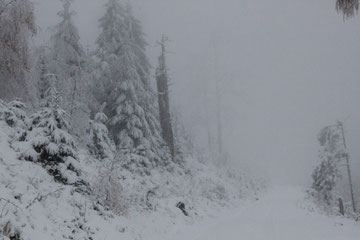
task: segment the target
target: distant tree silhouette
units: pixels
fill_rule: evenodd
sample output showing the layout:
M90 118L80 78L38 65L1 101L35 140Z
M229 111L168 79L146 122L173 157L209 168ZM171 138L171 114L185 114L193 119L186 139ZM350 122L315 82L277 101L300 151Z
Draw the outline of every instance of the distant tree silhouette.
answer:
M345 19L350 18L356 15L359 9L359 0L337 0L336 5L336 10L340 13L342 13Z

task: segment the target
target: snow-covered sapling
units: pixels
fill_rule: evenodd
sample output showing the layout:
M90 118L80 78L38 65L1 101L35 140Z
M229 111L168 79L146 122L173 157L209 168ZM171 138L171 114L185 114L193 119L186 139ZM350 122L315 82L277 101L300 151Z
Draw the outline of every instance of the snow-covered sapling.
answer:
M91 153L97 157L97 158L102 160L108 158L108 159L112 159L115 151L115 148L113 143L109 137L109 133L107 128L105 124L108 120L108 117L103 112L104 107L105 109L106 104L103 104L102 109L95 116L94 120L90 121L90 127L89 132L90 138L90 142L88 146L90 150Z

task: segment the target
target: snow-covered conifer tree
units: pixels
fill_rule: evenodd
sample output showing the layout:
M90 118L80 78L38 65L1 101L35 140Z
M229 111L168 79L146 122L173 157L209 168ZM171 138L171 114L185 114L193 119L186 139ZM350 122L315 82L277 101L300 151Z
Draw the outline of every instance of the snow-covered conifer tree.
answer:
M85 52L80 42L80 39L78 31L73 22L72 18L75 13L70 9L71 3L75 0L61 0L63 3L63 10L57 13L61 20L52 30L49 48L49 55L47 60L49 62L47 71L58 75L59 80L58 84L62 91L70 92L71 92L80 73L81 67L85 59Z
M150 87L150 81L149 77L150 71L151 66L148 59L146 55L146 49L148 45L145 39L145 35L142 28L141 22L134 16L131 4L127 1L126 6L126 13L127 21L129 21L131 38L132 40L132 49L136 57L136 61L137 71L142 81L146 87Z
M103 112L103 110L105 106L105 104L104 104L101 110L95 115L94 119L90 123L90 141L89 147L92 154L93 154L100 159L111 159L114 157L113 155L115 151L115 148L113 143L109 137L109 133L107 128L105 124L107 123L108 118Z
M37 30L35 24L33 3L27 0L4 0L0 2L0 98L7 99L12 99L19 96L23 97L28 96L26 75L30 67L28 43L30 37L35 34Z
M338 179L341 177L338 168L339 163L342 157L346 154L344 150L342 137L340 133L338 128L325 127L320 133L318 138L321 148L319 155L321 161L320 165L316 167L312 175L313 180L312 187L318 194L319 200L325 201L329 205L333 199L334 189Z
M77 166L76 147L74 139L69 133L68 113L60 108L62 98L56 88L55 85L56 77L48 78L50 88L49 87L45 92L47 104L42 108L30 117L30 123L31 127L29 132L26 137L25 141L30 144L31 149L27 149L22 153L22 157L27 160L41 163L56 180L68 184L77 184L81 182L78 177L80 172Z
M194 154L195 154L195 150L194 141L191 135L187 130L183 123L183 120L181 116L180 112L175 109L172 113L172 123L174 131L175 147L175 159L178 161L184 160L185 156L190 156Z
M135 49L140 50L136 46L133 34L133 21L129 14L128 8L124 7L118 0L110 0L106 5L106 13L100 20L100 26L102 31L97 41L98 48L97 55L100 61L100 67L101 73L98 80L102 87L103 91L102 98L98 100L108 103L105 112L109 118L108 125L109 130L117 148L122 150L126 149L129 153L133 153L130 158L126 157L128 163L143 166L149 166L149 160L152 164L159 163L162 154L167 154L161 146L162 140L159 134L159 124L157 119L154 114L151 98L154 94L150 87L150 83L144 83L139 72L139 54L136 54ZM144 71L144 77L147 73Z
M58 14L61 20L57 25L53 27L49 45L46 49L44 56L40 55L38 63L38 71L40 71L39 86L39 90L43 91L49 87L45 85L48 81L44 81L44 76L55 75L57 79L57 84L56 88L60 91L63 98L63 102L62 106L70 115L70 119L72 127L77 134L84 135L87 127L83 123L88 121L88 106L91 98L88 97L89 93L89 75L87 72L87 56L80 42L80 38L78 30L74 24L73 19L74 12L71 9L71 3L75 0L60 0L63 4L63 8ZM40 96L43 95L40 91Z
M336 165L335 162L330 159L324 160L326 159L323 159L320 164L321 165L317 166L313 172L312 176L313 180L312 187L318 194L319 199L324 201L328 204L330 204L333 199L333 192L335 188L337 180L338 180L339 176L340 176Z

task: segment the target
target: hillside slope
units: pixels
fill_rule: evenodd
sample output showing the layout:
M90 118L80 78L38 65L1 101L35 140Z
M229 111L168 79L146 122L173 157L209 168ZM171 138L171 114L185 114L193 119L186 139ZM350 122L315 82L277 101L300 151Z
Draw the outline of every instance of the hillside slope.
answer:
M19 144L14 136L17 130L11 127L4 121L0 121L0 238L15 240L21 239L25 240L96 239L125 239L129 240L138 239L165 239L184 226L191 225L211 215L217 215L224 209L235 206L248 197L253 198L256 193L257 185L243 177L236 176L227 171L220 171L210 164L201 163L193 159L186 159L186 165L187 173L176 168L171 172L161 169L154 169L149 176L139 176L125 171L121 173L123 178L122 189L124 204L127 210L125 215L117 215L98 201L95 194L79 192L77 187L56 182L39 163L20 160L17 148ZM78 150L78 166L82 171L82 178L89 182L91 187L97 182L102 163L94 158L85 150ZM176 206L180 202L184 202L188 217ZM149 197L149 188L153 194Z

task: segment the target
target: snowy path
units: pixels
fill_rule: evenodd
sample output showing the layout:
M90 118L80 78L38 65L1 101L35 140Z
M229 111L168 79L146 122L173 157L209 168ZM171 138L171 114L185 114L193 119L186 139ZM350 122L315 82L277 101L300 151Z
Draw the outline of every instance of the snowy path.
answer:
M175 239L198 240L301 240L360 240L360 223L339 217L330 217L314 212L310 212L300 207L304 200L304 194L299 188L278 187L271 190L257 202L248 202L240 209L211 222L204 223L200 226L194 226L185 234L178 234Z

